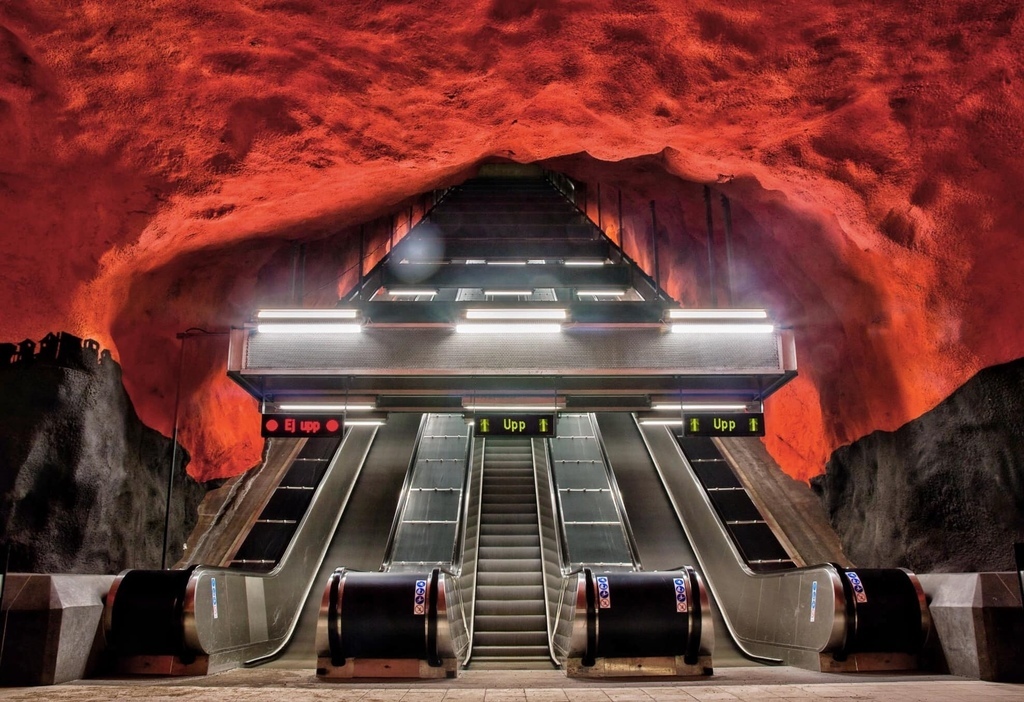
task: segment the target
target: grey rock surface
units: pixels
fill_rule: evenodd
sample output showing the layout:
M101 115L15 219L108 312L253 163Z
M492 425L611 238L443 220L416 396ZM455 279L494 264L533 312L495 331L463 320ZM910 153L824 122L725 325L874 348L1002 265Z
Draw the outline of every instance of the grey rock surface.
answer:
M100 359L95 352L54 358L38 358L0 364L0 541L11 545L11 571L46 573L115 573L126 568L160 568L168 474L172 459L172 441L141 423L122 384L120 366L106 355ZM185 475L187 455L179 448L171 516L169 562L173 564L195 519L196 508L204 489Z
M918 572L969 572L1014 570L1013 544L1024 539L1024 358L982 370L931 411L892 432L875 432L834 452L823 474L810 482L821 499L850 559L861 567L906 567Z

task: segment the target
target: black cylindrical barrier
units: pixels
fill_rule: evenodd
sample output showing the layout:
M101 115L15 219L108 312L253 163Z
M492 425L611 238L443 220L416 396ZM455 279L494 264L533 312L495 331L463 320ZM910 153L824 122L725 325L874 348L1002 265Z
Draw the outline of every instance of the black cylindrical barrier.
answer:
M666 572L591 573L588 579L594 598L588 597L588 610L592 608L595 624L588 638L588 658L625 658L683 656L695 662L699 653L700 635L700 595L694 588L695 579L686 571Z
M839 568L847 603L847 615L850 619L849 632L843 654L868 652L919 653L923 645L926 626L922 591L913 573L899 569L859 569Z
M170 655L181 656L185 653L184 638L183 607L187 585L193 571L193 567L186 570L131 570L118 575L108 595L109 621L108 642L120 655Z
M332 640L332 659L363 658L383 658L422 659L435 662L437 658L437 642L430 640L430 631L436 633L438 570L431 573L360 573L345 571L339 582L338 608L340 612L340 635L337 642L341 650L334 651L335 640Z

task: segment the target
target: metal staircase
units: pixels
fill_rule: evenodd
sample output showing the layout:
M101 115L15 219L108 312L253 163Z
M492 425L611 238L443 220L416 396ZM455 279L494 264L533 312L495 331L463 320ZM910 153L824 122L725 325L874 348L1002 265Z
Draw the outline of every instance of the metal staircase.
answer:
M472 662L511 662L550 665L545 609L544 588L534 475L532 440L525 438L486 438L484 442L484 458Z

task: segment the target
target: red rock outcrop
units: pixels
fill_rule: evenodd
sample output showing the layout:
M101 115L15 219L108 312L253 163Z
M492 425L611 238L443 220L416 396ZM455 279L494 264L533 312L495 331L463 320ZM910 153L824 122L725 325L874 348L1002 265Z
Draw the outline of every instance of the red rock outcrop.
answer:
M751 2L540 3L533 0L451 3L338 3L298 0L15 2L0 4L0 230L5 254L0 289L0 338L13 340L62 329L99 339L117 355L141 419L167 434L172 430L179 360L176 334L192 327L218 332L247 318L256 305L289 300L292 250L298 241L331 253L304 288L308 304L353 280L354 225L419 204L416 194L460 180L481 160L548 161L605 192L625 194L625 248L648 266L647 202L656 200L664 283L682 302L708 304L703 248L703 183L730 197L736 221L736 299L764 305L796 330L802 376L770 400L770 450L793 476L818 474L832 449L876 429L893 429L933 406L981 367L1024 355L1019 189L1022 179L1024 25L1016 2L964 0L774 4ZM253 404L224 377L222 336L186 339L181 437L194 458L191 468L201 478L238 473L260 455ZM616 220L604 225L617 238Z

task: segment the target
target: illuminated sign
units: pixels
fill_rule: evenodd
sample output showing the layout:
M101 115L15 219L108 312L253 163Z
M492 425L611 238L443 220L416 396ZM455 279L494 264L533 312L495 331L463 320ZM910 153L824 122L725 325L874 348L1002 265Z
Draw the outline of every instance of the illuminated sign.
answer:
M477 436L523 436L546 437L554 436L555 428L555 414L513 414L486 414L476 415L474 421L474 429Z
M344 414L262 414L261 427L261 436L276 438L342 437L344 428Z
M688 413L684 415L683 436L697 436L720 437L740 436L744 437L765 435L764 417L763 413L706 413L694 414Z

